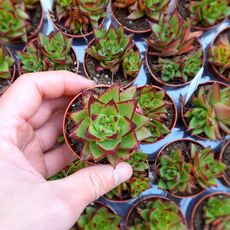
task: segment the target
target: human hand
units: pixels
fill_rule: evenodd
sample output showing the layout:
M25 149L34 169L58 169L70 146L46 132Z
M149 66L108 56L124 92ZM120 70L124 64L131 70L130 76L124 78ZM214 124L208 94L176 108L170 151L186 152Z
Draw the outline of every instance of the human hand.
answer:
M0 208L0 229L9 230L14 229L27 230L65 230L70 229L84 209L86 205L95 200L108 191L120 183L130 178L132 173L131 166L125 163L119 163L115 170L111 165L100 165L89 167L60 180L54 181L47 181L46 178L54 175L69 163L75 159L67 148L65 144L55 149L49 150L55 143L57 138L62 131L62 121L65 107L70 100L70 96L76 95L81 89L93 86L92 82L72 73L64 71L58 71L56 72L45 72L29 74L20 77L5 93L0 99Z

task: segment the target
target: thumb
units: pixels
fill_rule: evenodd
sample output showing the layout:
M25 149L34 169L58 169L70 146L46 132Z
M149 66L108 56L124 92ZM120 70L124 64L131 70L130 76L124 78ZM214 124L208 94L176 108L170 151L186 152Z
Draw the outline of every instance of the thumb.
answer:
M70 203L71 205L79 208L79 206L85 206L97 199L121 183L127 180L131 177L132 173L132 167L127 163L121 162L114 168L110 165L97 165L85 168L59 181L59 186L58 184L59 190L61 187L62 192L65 196L66 202Z

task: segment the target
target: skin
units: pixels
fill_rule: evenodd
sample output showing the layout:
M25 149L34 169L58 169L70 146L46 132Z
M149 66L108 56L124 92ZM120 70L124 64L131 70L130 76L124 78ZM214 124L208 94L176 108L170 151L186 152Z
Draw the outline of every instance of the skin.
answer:
M125 163L119 163L115 169L109 165L99 165L90 167L83 169L72 175L60 180L52 181L45 180L58 172L76 158L70 152L65 144L56 148L51 148L55 143L57 138L62 132L62 122L64 111L72 97L85 88L93 86L93 82L72 73L64 71L58 71L56 72L47 72L28 74L19 77L15 82L4 94L0 99L0 193L0 229L15 230L38 230L68 230L73 226L79 216L87 205L101 196L113 188L120 183L130 178L132 173L131 166Z

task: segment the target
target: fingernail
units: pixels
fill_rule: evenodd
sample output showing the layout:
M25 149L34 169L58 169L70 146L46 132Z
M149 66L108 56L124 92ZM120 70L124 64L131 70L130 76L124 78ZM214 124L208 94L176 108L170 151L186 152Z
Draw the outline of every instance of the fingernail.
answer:
M123 182L129 179L132 175L132 167L128 164L124 162L120 162L122 163L119 163L116 167L114 171L114 176L115 184L118 185Z

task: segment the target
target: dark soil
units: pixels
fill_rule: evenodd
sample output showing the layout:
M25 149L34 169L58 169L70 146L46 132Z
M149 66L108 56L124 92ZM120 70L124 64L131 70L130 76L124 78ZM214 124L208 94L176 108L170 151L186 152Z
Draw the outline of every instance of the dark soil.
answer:
M230 183L230 145L229 143L227 147L226 147L224 152L223 153L221 161L227 165L227 169L225 171L225 176L228 182Z
M194 216L194 222L192 223L190 223L194 226L194 230L198 230L209 229L211 229L206 226L205 225L204 215L204 211L203 209L206 204L208 200L209 199L206 199L202 201L199 205L196 210L196 212ZM216 195L214 196L223 197L229 197L225 195L224 196L222 195ZM205 228L206 227L208 228Z
M126 27L132 30L138 31L142 32L140 31L146 32L146 30L150 30L151 29L149 25L146 17L141 18L136 20L128 20L127 18L129 14L130 14L128 9L122 8L117 8L113 6L112 9L114 15L121 24Z
M170 156L170 154L171 150L175 150L179 148L183 149L182 150L182 153L184 157L185 161L185 162L189 162L191 158L190 154L191 146L192 143L196 144L197 147L198 145L198 149L202 149L202 147L191 141L187 141L183 140L184 141L180 140L182 141L177 141L170 144L165 148L164 149L160 155L165 154L169 156ZM181 192L173 193L171 194L174 194L178 196L189 196L194 195L198 193L202 190L202 188L199 184L195 184L196 186L196 188L191 190L193 191L190 193L186 192L182 193ZM157 161L156 164L157 166L160 165L159 159L160 157L158 154L156 161Z
M10 79L1 79L0 77L0 96L1 94L1 93L6 87L10 85Z

